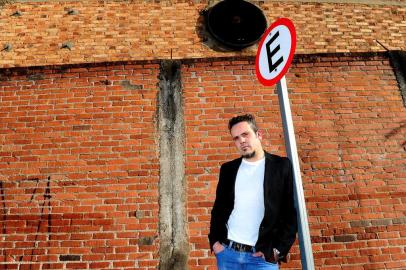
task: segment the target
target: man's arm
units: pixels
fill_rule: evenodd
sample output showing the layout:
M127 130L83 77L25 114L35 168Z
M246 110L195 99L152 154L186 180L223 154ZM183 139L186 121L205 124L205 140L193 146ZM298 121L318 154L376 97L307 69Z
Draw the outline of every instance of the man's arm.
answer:
M216 190L216 196L211 213L210 230L208 237L209 238L210 248L212 252L214 247L214 244L220 240L220 231L222 214L221 211L222 207L224 207L223 201L224 197L224 192L223 190L224 188L222 183L224 175L224 170L223 166L221 166L219 175L219 179Z
M282 208L280 212L281 214L277 224L278 233L277 235L278 239L277 243L280 243L275 247L280 253L278 256L280 260L286 262L286 257L296 238L297 228L297 215L294 203L294 190L292 165L289 159L285 157L283 169L287 171L284 172L285 177L284 182L283 198L284 198L282 205L283 209Z

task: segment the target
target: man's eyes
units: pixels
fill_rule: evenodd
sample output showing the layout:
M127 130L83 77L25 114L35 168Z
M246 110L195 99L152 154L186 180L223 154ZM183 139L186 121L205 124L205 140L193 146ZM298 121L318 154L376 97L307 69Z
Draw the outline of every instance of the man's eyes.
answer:
M243 133L239 136L237 136L232 139L235 141L237 140L241 137L245 138L249 136L249 134L247 133Z

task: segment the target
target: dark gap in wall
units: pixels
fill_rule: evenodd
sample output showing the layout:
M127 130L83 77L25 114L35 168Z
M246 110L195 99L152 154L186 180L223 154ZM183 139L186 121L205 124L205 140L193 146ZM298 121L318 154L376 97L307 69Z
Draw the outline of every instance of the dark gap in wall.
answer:
M81 260L81 256L79 255L60 255L59 257L60 261L79 261Z
M404 106L406 107L406 52L404 51L390 51L389 54L392 66L393 66L395 75L398 82Z

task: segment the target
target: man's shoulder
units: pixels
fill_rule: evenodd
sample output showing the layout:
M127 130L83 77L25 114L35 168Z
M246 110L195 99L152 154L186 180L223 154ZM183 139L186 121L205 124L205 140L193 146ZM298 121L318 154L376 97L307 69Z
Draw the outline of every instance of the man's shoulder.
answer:
M273 154L266 152L265 151L265 155L266 159L272 162L279 163L288 163L290 162L288 158L286 157Z
M280 155L273 154L266 152L265 153L265 158L269 161L273 162L274 163L284 163L282 164L288 163L290 162L288 158L283 156L278 156ZM227 161L221 164L221 167L224 169L233 168L237 167L238 168L242 161L242 157L241 157L228 161Z
M286 157L281 156L274 154L268 153L270 152L265 152L265 157L268 159L274 160L278 160L280 161L286 159Z
M287 157L281 156L275 154L271 154L271 153L265 151L265 158L272 161L281 162L287 161L288 159ZM221 166L235 166L237 163L238 165L241 163L242 159L242 157L239 157L232 160L228 161L227 161L221 164Z
M241 157L234 159L223 163L222 162L221 167L227 168L228 167L233 167L240 164L242 160L242 157Z

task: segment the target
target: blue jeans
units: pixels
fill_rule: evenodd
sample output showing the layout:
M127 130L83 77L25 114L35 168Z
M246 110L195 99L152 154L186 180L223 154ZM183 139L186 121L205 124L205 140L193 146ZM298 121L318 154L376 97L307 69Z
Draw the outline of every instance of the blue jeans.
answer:
M254 257L252 252L239 252L232 249L226 246L224 250L215 255L217 260L217 264L218 270L279 270L278 264L271 263L267 262L264 258L260 257Z

